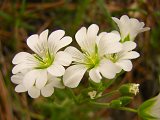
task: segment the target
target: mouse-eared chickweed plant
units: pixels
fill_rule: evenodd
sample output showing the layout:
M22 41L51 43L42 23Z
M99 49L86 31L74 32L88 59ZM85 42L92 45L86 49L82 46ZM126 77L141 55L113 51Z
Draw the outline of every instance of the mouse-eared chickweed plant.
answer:
M126 107L132 100L134 96L138 94L139 90L139 84L135 83L129 83L123 84L113 89L109 92L103 92L115 82L118 77L126 71L131 71L133 66L131 60L139 57L140 55L138 52L134 51L137 45L134 41L137 35L142 32L146 31L150 29L149 27L144 27L145 23L141 22L134 18L130 18L126 15L123 15L120 19L113 17L111 18L115 21L119 28L119 31L114 30L110 32L99 32L99 26L95 24L90 25L88 28L84 27L80 28L75 35L75 39L79 46L78 48L71 46L67 46L72 42L72 38L68 36L64 36L65 32L62 30L58 30L54 31L49 35L49 31L47 30L44 31L38 35L38 34L31 35L26 41L28 46L33 52L32 54L27 52L21 52L15 55L12 62L15 66L13 67L11 81L16 84L15 91L18 92L28 92L28 95L33 98L37 98L41 95L44 97L48 97L52 95L57 88L65 89L69 95L74 100L76 104L86 103L98 106L115 109L124 110L136 113L144 120L160 120L160 95L154 98L148 100L141 104L138 108L134 108ZM116 95L113 99L108 99L111 100L106 102L101 102L100 99L109 98ZM76 92L71 88L79 88L79 94ZM88 80L82 79L88 77ZM80 81L85 81L85 85L83 82Z

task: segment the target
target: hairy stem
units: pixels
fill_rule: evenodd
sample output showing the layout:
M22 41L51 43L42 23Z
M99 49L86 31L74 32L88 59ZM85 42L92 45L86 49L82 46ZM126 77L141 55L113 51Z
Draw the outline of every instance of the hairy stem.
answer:
M97 98L94 99L96 100L102 98L111 96L117 93L119 93L119 91L118 90L114 90L101 96Z
M102 107L108 108L121 110L125 111L134 112L132 113L137 113L137 110L132 108L124 107L120 107L116 108L110 107L109 103L99 103L91 101L89 103L97 106Z

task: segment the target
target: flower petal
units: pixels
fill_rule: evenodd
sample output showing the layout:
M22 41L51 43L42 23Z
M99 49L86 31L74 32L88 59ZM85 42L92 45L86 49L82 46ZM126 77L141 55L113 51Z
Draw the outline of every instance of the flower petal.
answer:
M49 29L45 30L39 35L39 40L42 42L46 43L47 41L48 36L48 32L50 32L47 30Z
M137 44L135 42L131 41L127 41L123 43L123 51L130 51L136 48Z
M62 38L59 42L56 47L56 50L54 51L57 51L62 48L68 45L72 42L72 38L68 36L66 36Z
M66 69L66 71L63 77L63 81L65 86L72 88L74 88L78 86L87 69L84 65L74 65Z
M57 30L53 32L49 35L48 39L48 43L50 43L58 41L65 35L65 31L63 30Z
M21 52L17 54L16 54L12 61L13 64L17 64L31 60L32 61L34 61L34 57L29 53L25 52Z
M23 70L31 68L34 68L36 66L34 65L27 64L23 63L20 63L22 64L17 64L17 65L13 67L12 72L14 74L15 74L22 71Z
M38 98L40 95L40 90L37 88L33 86L34 87L31 87L28 91L29 96L33 98Z
M116 34L119 36L120 36L120 34L117 30L114 30L110 32Z
M120 36L121 35L113 32L109 33L108 33L101 38L101 40L107 42L108 43L119 42L121 38Z
M51 65L48 69L47 67L47 70L48 72L54 76L62 76L64 74L65 70L65 69L62 65L56 64Z
M106 44L106 49L105 53L108 54L116 53L121 51L122 49L122 44L118 42L114 42L116 43L111 43L107 45Z
M85 27L83 27L79 30L78 31L75 36L77 42L82 49L85 49L86 48L84 43L86 40L86 33L87 31Z
M70 46L66 48L65 51L65 52L69 53L72 57L73 61L79 62L83 60L84 60L84 56L77 48Z
M40 54L40 51L38 46L39 40L38 34L33 34L35 35L31 35L27 40L27 44L30 48L31 50L38 54Z
M95 68L94 68L89 71L89 75L91 79L92 80L97 83L99 83L102 78L102 76L100 74L99 69Z
M39 76L38 74L35 84L35 86L39 89L43 88L47 82L47 71L45 70L39 70L39 74L38 72Z
M87 31L87 35L89 38L89 39L93 41L96 39L99 29L99 26L95 24L93 24L89 26ZM92 41L90 41L90 42L91 42Z
M139 32L143 32L151 30L150 29L150 27L144 27L146 28L142 28Z
M119 59L123 60L121 59L134 59L139 57L141 55L137 52L135 51L131 51L126 53Z
M107 35L107 32L101 32L97 37L96 41L97 45L98 45L101 38L105 35Z
M65 66L69 66L71 64L72 60L72 58L70 54L66 52L62 51L61 51L57 53L55 57L55 62L57 62L62 65Z
M51 79L50 77L50 85L51 83L54 87L63 89L64 88L64 84L63 86L61 79L56 77L52 77Z
M20 92L26 92L28 90L23 86L25 85L20 84L15 87L15 91L19 93Z
M133 66L131 61L129 60L121 60L117 62L116 61L116 65L117 65L123 69L123 70L127 71L131 71L132 67Z
M27 90L28 89L31 88L34 84L36 80L39 75L39 71L37 70L33 70L29 72L24 76L22 83L23 81L23 84Z
M121 70L121 68L116 65L109 60L105 60L107 61L103 61L100 66L100 71L104 77L108 78L109 79L113 79L116 75L117 72L118 74Z
M99 26L95 24L93 24L89 26L87 32L87 39L89 46L90 44L89 48L90 46L90 51L93 52L94 52L95 48L96 40L98 36L97 35L99 30Z
M47 85L41 89L41 92L42 96L46 97L50 97L54 92L54 89L52 85Z
M120 42L119 44L120 36L115 33L108 33L105 35L103 35L99 42L98 47L100 57L101 56L103 56L105 54L109 54L119 52L122 48L122 46Z
M116 22L118 26L121 26L121 22L118 18L114 17L111 18L115 21L113 22Z
M127 15L123 15L122 17L121 15L120 21L124 23L126 23L127 22L128 24L129 18Z
M62 46L65 44L61 43L60 44L60 39L64 36L65 32L66 31L61 30L57 30L53 32L49 35L48 42L48 48L50 52L54 54L61 48L61 44L62 44Z
M12 82L16 84L20 84L22 82L23 78L24 77L22 73L18 73L14 75L12 75L11 80Z

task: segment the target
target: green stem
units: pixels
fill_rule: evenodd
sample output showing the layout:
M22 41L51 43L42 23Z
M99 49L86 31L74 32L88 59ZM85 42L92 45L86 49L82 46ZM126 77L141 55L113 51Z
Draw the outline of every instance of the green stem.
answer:
M65 88L68 90L69 96L70 97L73 99L75 103L78 103L77 98L74 93L70 88Z
M105 87L106 87L106 89L112 85L116 80L118 77L124 73L123 69L119 74L118 73L114 79L109 81Z
M106 87L106 89L112 85L115 81L117 77L113 78L115 79L109 81L105 87Z
M118 90L114 90L110 92L103 95L99 97L94 99L95 100L102 98L111 96L117 93L119 93L119 91Z
M106 4L104 0L98 0L98 3L101 10L106 18L110 24L112 28L116 28L116 26L111 17L111 15L106 6Z
M91 101L88 103L101 107L105 107L110 108L109 105L109 103L100 103Z
M88 103L101 107L106 107L104 108L108 107L106 108L116 109L120 110L127 111L135 113L137 113L137 110L132 108L124 107L120 107L116 108L110 107L110 104L108 103L99 103L91 101Z
M137 110L132 108L125 107L121 107L116 109L126 111L137 113Z

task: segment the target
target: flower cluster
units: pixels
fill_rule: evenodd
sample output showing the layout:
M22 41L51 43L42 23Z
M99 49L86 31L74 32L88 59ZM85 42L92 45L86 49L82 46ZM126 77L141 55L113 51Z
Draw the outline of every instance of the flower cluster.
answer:
M11 78L12 82L16 84L18 84L15 89L16 92L23 92L28 91L28 93L32 98L36 98L40 96L40 92L45 98L52 95L54 91L54 87L63 88L64 88L60 78L59 77L63 75L65 73L65 69L64 66L66 66L70 65L72 61L72 57L67 53L63 51L58 51L62 48L66 46L72 42L72 38L68 36L64 36L65 32L62 30L58 30L53 32L48 36L48 30L44 30L40 35L35 34L31 36L27 39L27 44L35 53L36 54L32 54L25 52L21 52L15 55L13 59L12 63L15 64L14 68L12 69L12 73L14 74Z
M113 19L118 25L120 32L116 31L98 33L100 28L95 24L90 25L89 28L83 27L76 33L75 38L81 50L71 46L68 47L63 51L60 49L68 45L72 42L72 38L68 36L64 36L65 32L63 30L59 30L52 32L48 37L48 30L43 31L40 35L36 34L30 36L27 40L27 44L34 53L35 54L31 54L26 52L21 52L16 55L13 59L12 63L15 65L12 71L13 75L11 79L13 83L17 84L15 91L18 92L27 92L32 98L36 98L40 96L40 94L45 97L51 96L54 92L54 88L63 88L66 86L71 88L75 88L78 86L86 72L88 73L90 78L93 82L98 83L102 80L103 77L109 79L113 79L116 75L116 74L121 72L121 70L128 71L132 70L132 64L131 59L134 59L140 56L138 52L132 50L136 48L134 40L138 33L143 32L150 29L147 27L143 28L145 24L133 18L129 19L128 16L124 15L119 19L113 17ZM65 70L66 66L68 68Z

